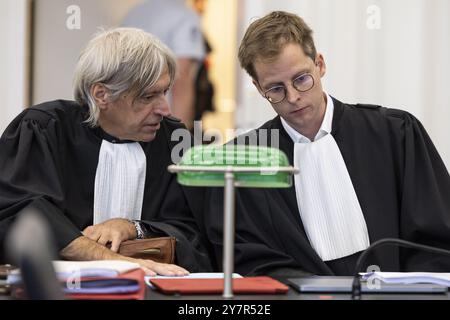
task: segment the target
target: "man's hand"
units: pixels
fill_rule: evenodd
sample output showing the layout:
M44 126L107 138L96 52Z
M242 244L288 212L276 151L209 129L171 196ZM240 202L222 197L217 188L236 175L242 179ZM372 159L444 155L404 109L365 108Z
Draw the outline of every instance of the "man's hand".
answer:
M90 226L83 230L83 235L101 245L105 246L109 243L111 243L111 251L117 252L121 243L126 240L135 239L137 236L135 227L133 223L125 219L118 218L116 219L111 219L104 222L96 225Z
M85 261L94 260L123 260L138 263L147 275L153 276L157 274L168 276L181 276L189 274L189 272L183 268L177 265L160 263L151 260L137 259L126 257L114 252L94 241L83 236L80 236L74 240L62 250L61 249L60 255L67 260L81 260Z
M183 268L179 266L173 264L159 263L152 260L137 259L129 258L131 262L138 263L147 275L153 276L157 275L172 276L184 276L189 274L189 272Z

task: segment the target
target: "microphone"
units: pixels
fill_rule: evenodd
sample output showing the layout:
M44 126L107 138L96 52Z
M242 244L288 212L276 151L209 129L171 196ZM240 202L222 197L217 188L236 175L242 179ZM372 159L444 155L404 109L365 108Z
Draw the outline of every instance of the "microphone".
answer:
M53 240L53 235L42 213L38 209L28 206L21 210L18 218L6 239L6 250L11 261L21 269L21 277L26 290L26 299L37 300L60 300L64 299L64 295L54 269L52 262L57 255Z
M352 300L359 300L361 297L361 284L360 279L359 272L369 253L376 248L386 245L391 245L393 244L398 246L403 247L425 251L450 257L450 251L448 250L420 244L404 240L392 238L387 238L376 241L372 244L366 249L361 253L356 263L353 281L352 286Z

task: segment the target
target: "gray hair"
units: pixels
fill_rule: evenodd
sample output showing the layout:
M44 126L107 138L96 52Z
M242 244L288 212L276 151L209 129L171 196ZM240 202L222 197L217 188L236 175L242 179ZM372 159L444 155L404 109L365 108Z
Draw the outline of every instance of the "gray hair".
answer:
M102 83L109 91L112 101L117 100L122 93L129 92L138 97L144 94L144 91L155 84L167 67L170 78L170 85L172 85L175 77L176 67L176 61L172 52L162 42L152 35L142 30L133 28L117 28L98 32L81 53L74 74L74 96L76 101L81 104L87 104L89 108L89 118L85 121L93 127L97 126L100 111L89 91L95 83Z

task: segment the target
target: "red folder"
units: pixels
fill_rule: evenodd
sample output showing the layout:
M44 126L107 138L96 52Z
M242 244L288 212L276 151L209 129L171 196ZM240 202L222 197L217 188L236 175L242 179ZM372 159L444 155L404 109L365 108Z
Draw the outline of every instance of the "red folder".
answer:
M188 279L184 278L176 279L159 279L150 279L151 283L159 290L164 293L171 294L222 294L224 279ZM266 276L261 276L257 277L249 277L233 279L233 293L238 294L283 294L288 292L289 287L276 280Z
M122 274L116 277L118 278L136 280L139 285L139 290L136 292L121 294L68 294L65 296L71 299L90 300L143 300L145 296L146 285L144 280L145 272L141 269L136 269Z

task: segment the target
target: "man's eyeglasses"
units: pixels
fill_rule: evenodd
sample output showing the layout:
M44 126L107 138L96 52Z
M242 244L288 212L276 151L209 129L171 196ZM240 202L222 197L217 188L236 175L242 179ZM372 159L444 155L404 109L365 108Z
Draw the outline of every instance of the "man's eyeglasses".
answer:
M264 97L271 103L276 104L282 102L286 98L287 90L284 85L278 85L271 88L264 92ZM308 91L313 88L314 84L314 79L312 75L308 73L306 73L299 76L292 81L292 84L295 89L300 92L304 92Z

